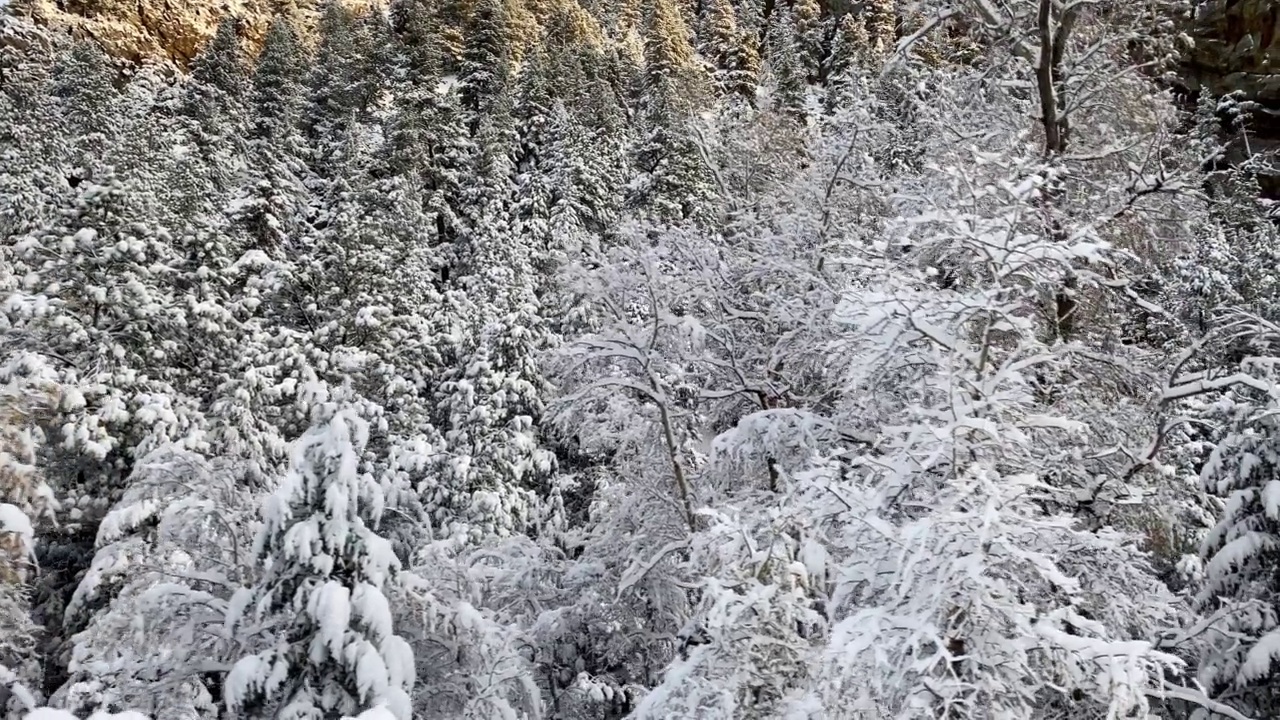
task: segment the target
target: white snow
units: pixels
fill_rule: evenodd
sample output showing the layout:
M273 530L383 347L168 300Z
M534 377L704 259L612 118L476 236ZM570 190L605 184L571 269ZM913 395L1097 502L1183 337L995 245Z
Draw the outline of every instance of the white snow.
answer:
M364 712L357 716L346 716L342 720L401 720L385 706L381 705Z
M0 502L0 532L17 534L22 540L24 547L30 548L34 540L34 529L27 515L15 505Z
M1280 519L1280 481L1272 480L1267 482L1263 490L1262 497L1265 512L1268 517L1274 520Z
M224 699L228 707L234 709L241 707L252 690L263 685L263 677L269 669L261 657L254 655L245 657L236 662L226 677L224 684Z
M310 597L308 611L315 620L319 627L312 650L312 658L318 663L325 660L321 648L327 649L330 657L338 658L342 656L345 637L350 626L351 616L351 604L350 589L335 581L329 581Z
M355 668L357 690L362 700L377 698L385 694L390 685L388 668L380 653L366 640L361 640L347 646L344 659L348 667Z
M391 685L407 690L413 686L416 676L415 658L412 649L406 641L397 635L390 635L383 640L381 647L381 653L387 665L388 679Z
M100 523L96 542L100 547L120 539L126 534L157 514L160 509L159 503L153 498L148 498L140 502L111 511Z
M1268 633L1257 641L1247 654L1239 674L1241 679L1246 682L1251 682L1266 677L1270 674L1273 661L1280 656L1280 629Z
M80 720L73 715L65 711L48 708L39 708L28 713L23 720Z
M388 637L392 632L393 622L388 600L381 590L374 586L367 583L359 583L351 597L352 603L353 618L358 618L367 626L372 636L379 639Z

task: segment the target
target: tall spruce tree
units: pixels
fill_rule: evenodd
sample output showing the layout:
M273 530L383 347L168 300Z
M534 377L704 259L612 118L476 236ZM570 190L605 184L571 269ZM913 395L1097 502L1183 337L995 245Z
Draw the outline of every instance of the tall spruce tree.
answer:
M309 147L309 155L313 169L323 177L332 174L333 155L343 151L339 144L352 137L348 132L367 100L362 99L362 94L370 92L361 86L361 74L371 68L361 67L357 33L352 15L339 0L329 0L325 5L318 30L319 42L307 80L309 97L303 119L304 135Z
M301 94L302 57L296 32L290 22L278 17L271 24L253 75L252 111L253 115L252 137L263 147L276 146L286 147L294 141L299 122Z
M713 65L714 81L719 92L724 95L735 95L752 103L755 97L759 60L756 37L751 33L742 31L738 26L737 11L732 3L727 0L711 0L703 18L699 40L701 53Z
M791 11L784 7L779 7L772 15L767 40L767 51L766 68L770 78L774 109L796 116L804 116L807 93L807 84L802 55L797 43L797 30Z
M507 102L507 96L510 91L510 47L513 40L505 3L500 0L479 0L467 25L464 48L458 74L462 110L468 115L468 128L473 136L479 132L482 116L494 112L501 103Z
M193 61L185 85L185 94L182 104L182 115L190 124L190 131L194 142L201 154L214 167L226 167L233 157L232 150L244 135L245 123L245 105L248 98L249 86L236 19L226 18L219 24L214 36Z
M297 442L292 469L269 501L256 549L265 566L261 579L234 599L227 617L228 627L261 626L274 628L264 649L240 659L227 676L224 695L227 711L251 718L323 718L353 715L370 708L384 707L395 720L410 720L412 709L408 693L414 681L413 652L395 632L385 588L400 565L389 543L375 532L386 504L378 485L360 470L360 457L368 438L368 425L348 412L339 412L325 425L311 430Z
M688 34L679 11L670 0L653 0L645 36L645 64L642 82L641 100L644 137L635 145L634 158L642 180L632 190L631 206L667 220L691 218L707 210L712 194L701 160L686 128L701 89L693 66L693 51L688 42Z
M853 13L845 13L838 21L832 44L832 50L827 60L824 105L826 112L835 113L853 99L854 93L853 87L857 81L856 75L864 64L869 54L869 38L866 27L861 17Z

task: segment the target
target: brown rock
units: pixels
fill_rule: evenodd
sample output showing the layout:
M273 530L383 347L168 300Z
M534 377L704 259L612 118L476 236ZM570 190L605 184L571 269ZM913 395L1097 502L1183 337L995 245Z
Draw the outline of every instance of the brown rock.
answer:
M164 59L184 67L214 34L218 24L224 17L231 16L243 20L244 34L252 53L265 36L270 20L279 15L291 16L305 40L318 22L325 0L21 0L24 14L30 15L40 24L69 31L73 36L96 40L108 54L129 62ZM508 10L516 46L511 49L516 60L534 43L540 42L541 23L554 12L569 13L577 41L598 44L602 35L598 25L575 0L508 0ZM387 0L342 0L347 6L358 12L380 5Z
M242 19L251 50L261 41L271 20L280 14L291 15L305 36L318 20L323 0L27 0L24 10L42 24L69 31L74 36L92 39L100 43L108 54L129 61L164 58L184 67L214 33L218 24L226 16ZM355 10L363 10L373 5L378 0L343 0Z
M1186 80L1193 89L1206 88L1217 95L1241 90L1250 98L1268 105L1280 105L1280 4L1269 0L1209 0L1198 5L1193 26L1194 47L1184 58Z

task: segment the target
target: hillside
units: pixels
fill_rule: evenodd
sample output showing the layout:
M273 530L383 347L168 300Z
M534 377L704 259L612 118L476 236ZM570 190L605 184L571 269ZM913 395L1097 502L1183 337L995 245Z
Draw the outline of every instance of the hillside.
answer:
M1257 107L1162 80L1196 66L1200 84L1228 91L1231 72L1177 32L1178 3L779 1L398 0L377 8L355 5L16 2L0 15L0 720L1259 720L1280 716L1280 480L1280 236L1261 191L1267 157L1226 162L1253 142ZM1201 19L1266 47L1265 22L1233 3Z
M229 18L237 21L248 51L255 52L260 47L272 19L278 17L290 19L306 43L315 37L326 0L93 0L17 0L15 5L19 13L46 27L96 41L108 55L128 62L169 61L184 68L213 37L219 22ZM573 0L513 0L506 5L517 42L516 53L522 53L526 44L539 38L543 21L561 13L571 14L578 20L572 29L586 42L599 42L600 34L591 17ZM357 14L387 4L380 0L339 0L346 9Z

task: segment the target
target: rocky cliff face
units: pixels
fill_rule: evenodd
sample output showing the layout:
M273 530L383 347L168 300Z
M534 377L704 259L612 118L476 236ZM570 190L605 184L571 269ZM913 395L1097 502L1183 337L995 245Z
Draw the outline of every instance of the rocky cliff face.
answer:
M1280 107L1280 4L1269 0L1208 0L1197 5L1193 30L1196 47L1185 57L1186 79L1193 89L1204 87L1218 95L1242 90L1248 97L1266 105Z
M110 55L134 62L147 58L165 58L184 66L213 34L219 21L229 15L244 21L244 37L252 44L263 37L272 16L288 13L304 32L316 22L324 0L20 0L27 13L46 26L69 30L73 35L96 39ZM1182 77L1192 91L1206 88L1218 95L1242 90L1247 97L1277 111L1277 117L1260 119L1275 124L1274 135L1280 139L1280 3L1273 0L1195 0L1194 47L1184 58ZM532 30L549 11L568 8L581 18L583 39L589 42L600 32L574 0L513 0L508 7L516 29ZM366 9L384 0L343 0L355 10ZM517 33L519 37L537 34Z
M1242 142L1233 143L1235 160L1242 159L1251 153L1272 153L1280 149L1280 3L1272 0L1203 0L1196 5L1191 31L1196 46L1184 55L1182 79L1191 91L1205 89L1217 96L1238 92L1254 103L1254 110L1249 113L1247 146ZM1280 173L1264 171L1258 178L1265 196L1280 200Z
M21 3L22 14L29 15L42 26L68 31L72 36L96 40L110 56L134 63L144 60L165 59L184 67L213 35L220 21L229 15L242 21L241 35L252 52L264 37L272 18L281 15L290 17L305 39L318 22L325 0L13 0ZM574 0L508 0L507 6L516 46L511 49L516 57L541 39L541 22L557 13L569 15L572 41L598 45L602 36L597 21ZM340 0L358 13L383 4L388 0Z
M68 31L75 36L91 38L99 42L108 54L133 62L151 58L163 58L184 66L213 34L218 23L229 15L244 21L244 37L251 43L262 38L272 17L284 13L290 14L304 31L317 21L323 0L27 0L23 10L43 25ZM344 0L353 9L366 8L377 0Z

